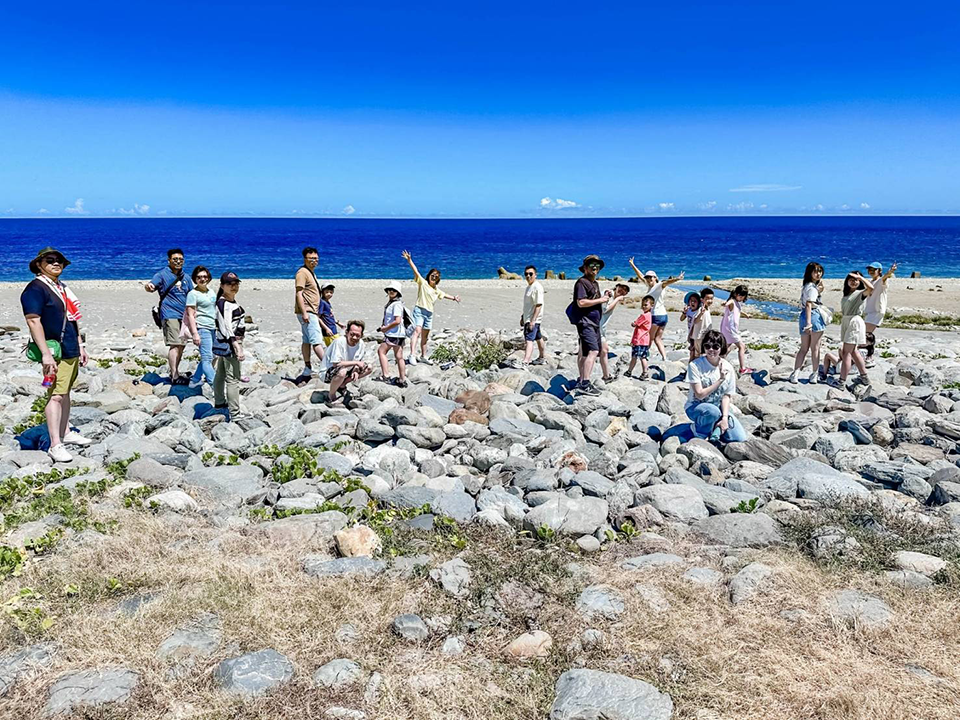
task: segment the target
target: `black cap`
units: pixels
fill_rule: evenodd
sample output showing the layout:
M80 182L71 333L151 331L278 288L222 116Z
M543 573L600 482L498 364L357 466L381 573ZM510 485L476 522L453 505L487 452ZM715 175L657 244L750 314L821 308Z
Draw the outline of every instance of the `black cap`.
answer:
M231 271L223 273L220 278L220 284L227 284L235 282L240 284L240 279L237 274Z

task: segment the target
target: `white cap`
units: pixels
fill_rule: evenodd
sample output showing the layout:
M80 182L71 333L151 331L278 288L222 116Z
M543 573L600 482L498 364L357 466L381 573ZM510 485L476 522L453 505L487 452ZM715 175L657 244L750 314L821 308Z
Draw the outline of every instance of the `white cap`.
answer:
M651 270L644 272L644 277L649 277L651 276L655 278L659 278L656 272L652 270Z
M401 284L397 281L390 281L384 288L384 290L392 290L398 293L398 294L402 294L401 289Z

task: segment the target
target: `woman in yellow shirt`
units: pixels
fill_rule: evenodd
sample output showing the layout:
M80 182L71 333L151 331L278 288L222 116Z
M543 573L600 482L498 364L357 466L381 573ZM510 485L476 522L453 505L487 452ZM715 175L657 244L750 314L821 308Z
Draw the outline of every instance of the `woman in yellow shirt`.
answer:
M409 252L404 250L402 255L407 261L414 274L414 279L417 284L417 300L412 315L414 329L411 344L410 357L405 361L413 366L418 362L416 354L418 342L420 346L420 362L433 365L427 354L427 345L432 325L434 306L437 300L447 299L460 302L460 295L451 296L445 293L438 287L441 275L439 270L433 267L429 270L426 279L420 274Z

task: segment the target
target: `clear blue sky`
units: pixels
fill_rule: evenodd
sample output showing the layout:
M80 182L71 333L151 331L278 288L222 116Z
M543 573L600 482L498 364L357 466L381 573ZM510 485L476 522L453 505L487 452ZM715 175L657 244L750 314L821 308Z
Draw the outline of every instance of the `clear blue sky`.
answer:
M7 3L0 21L0 216L211 215L500 216L509 217L723 213L960 212L960 10L956 2L771 2L471 3L299 2L253 4L213 2L132 3Z

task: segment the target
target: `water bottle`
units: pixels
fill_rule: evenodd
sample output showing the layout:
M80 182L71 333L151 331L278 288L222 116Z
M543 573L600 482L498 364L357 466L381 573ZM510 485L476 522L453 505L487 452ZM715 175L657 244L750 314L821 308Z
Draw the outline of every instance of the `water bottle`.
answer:
M44 375L42 382L42 387L49 388L53 386L55 382L56 377L55 373L50 375Z

